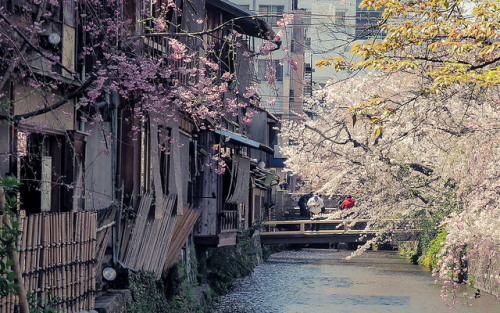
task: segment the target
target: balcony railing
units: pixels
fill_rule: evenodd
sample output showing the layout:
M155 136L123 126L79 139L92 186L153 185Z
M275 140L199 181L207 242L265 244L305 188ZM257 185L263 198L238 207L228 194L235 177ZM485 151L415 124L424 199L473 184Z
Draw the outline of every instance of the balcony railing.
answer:
M224 210L226 211L221 211L219 215L218 216L218 223L221 234L223 232L233 232L237 230L238 228L238 215L236 210Z

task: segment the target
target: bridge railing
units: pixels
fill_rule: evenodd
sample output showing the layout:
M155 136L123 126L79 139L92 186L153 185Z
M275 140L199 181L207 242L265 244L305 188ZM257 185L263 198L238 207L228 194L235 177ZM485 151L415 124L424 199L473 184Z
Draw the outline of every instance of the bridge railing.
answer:
M350 234L377 233L383 230L370 227L375 222L388 224L397 224L403 220L399 219L386 219L382 220L366 219L324 219L316 220L312 220L298 220L276 221L268 221L261 223L265 228L264 233L269 235L276 234L296 234L317 233L340 234ZM396 227L390 227L392 232L410 232L420 230L415 224L411 227L407 227L403 229ZM319 225L319 230L313 231L309 230L314 228L313 225ZM422 220L414 220L411 222L418 222Z
M321 228L320 232L337 233L359 233L365 231L367 224L373 220L365 219L350 220L340 219L335 220L300 220L278 221L267 221L263 223L266 232L278 232L282 234L287 233L304 233L308 232L312 225L319 224Z

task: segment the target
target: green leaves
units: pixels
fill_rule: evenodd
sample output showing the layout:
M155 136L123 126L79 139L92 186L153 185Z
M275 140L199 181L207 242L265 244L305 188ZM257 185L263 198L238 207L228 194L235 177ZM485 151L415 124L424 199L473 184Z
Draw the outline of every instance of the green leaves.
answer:
M14 217L13 209L16 208L17 202L17 191L19 184L14 176L7 176L0 179L0 196L5 197L5 204L2 208L3 219L7 218L10 222L10 225L4 222L0 228L0 240L1 244L0 249L0 295L5 296L11 293L17 293L16 275L13 270L14 260L10 258L12 251L17 251L16 244L19 237L22 232L19 229L19 222Z

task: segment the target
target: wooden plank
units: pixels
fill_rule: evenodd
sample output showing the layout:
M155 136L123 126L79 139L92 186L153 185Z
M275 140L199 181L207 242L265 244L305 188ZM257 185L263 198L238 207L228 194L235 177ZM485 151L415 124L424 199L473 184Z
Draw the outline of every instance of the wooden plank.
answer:
M153 265L155 269L155 273L160 274L163 272L165 261L167 258L168 253L170 249L171 244L175 226L179 215L175 214L176 208L175 203L176 205L176 201L177 195L170 195L168 205L166 208L166 214L169 218L165 226L163 238L164 238L160 247L160 256L156 259L156 263Z
M168 229L170 220L171 222L173 208L172 201L172 195L164 196L165 201L162 209L163 213L162 212L163 217L161 221L158 225L159 226L154 239L154 242L152 242L152 247L149 252L149 254L155 253L154 257L149 258L144 266L149 270L158 273L156 264L158 263L158 260L162 258L163 252L163 245L169 240Z
M20 269L23 275L23 279L24 285L25 290L28 291L29 283L29 277L27 274L26 259L28 254L27 247L27 240L28 236L27 231L27 223L26 218L18 215L17 219L19 223L19 228L22 232L21 238L19 242L18 241L19 261Z
M0 300L0 312L2 313L6 313L6 303L7 297L1 297ZM0 226L1 228L1 224L0 222Z
M85 291L86 283L86 278L85 271L87 264L87 246L88 238L86 235L88 228L88 212L81 212L83 226L81 230L81 238L79 243L80 251L80 256L78 260L79 266L79 276L78 287L79 285L78 293L79 303L78 310L83 309L81 301L83 295Z
M61 233L61 282L63 293L63 294L66 298L68 289L67 280L67 225L67 213L62 213L61 216L61 226L60 224Z
M22 232L21 236L21 240L16 244L18 244L19 258L19 263L22 274L23 272L23 277L24 287L27 292L28 290L29 283L28 279L29 279L26 274L27 273L26 264L26 260L27 250L26 252L27 232L26 227L27 227L25 218L18 215L17 219L19 223L19 228Z
M193 229L193 227L199 217L201 213L201 210L193 210L187 206L184 210L186 216L178 217L178 219L182 219L175 226L173 232L172 241L170 246L168 250L168 254L164 264L164 270L166 270L172 266L176 261L180 251Z
M151 257L152 252L155 248L152 242L152 236L157 235L152 232L157 230L155 229L160 220L146 220L140 232L140 239L136 245L136 253L134 258L132 259L130 264L137 270L144 270L143 265L145 258Z
M94 289L96 285L96 264L102 264L97 262L93 260L93 261L89 263L91 268L90 267L90 272L91 278L88 295L89 299L87 308L94 308L95 294ZM97 251L96 247L97 241L97 226L98 228L97 221L97 217L96 215L92 221L92 232L91 255L96 257ZM115 210L114 209L112 213L113 220L115 215Z
M117 209L116 206L112 206L104 210L97 211L96 224L98 228L96 230L97 233L95 249L96 263L101 264L105 255L108 243L111 238L112 231L112 227L115 222L115 217Z
M49 250L49 259L47 265L49 269L49 283L48 288L52 294L55 287L55 270L54 266L56 258L56 248L54 244L55 242L55 231L56 233L55 220L57 214L50 214L48 218L49 236L48 242Z
M131 213L127 213L126 215L125 213L125 219L121 224L119 228L119 232L120 236L119 245L118 258L121 260L125 260L127 252L129 248L131 239L132 239L132 231L135 223L135 219L130 218Z
M140 248L140 244L142 241L144 228L145 228L148 216L151 205L152 199L150 195L145 195L141 200L138 213L136 219L132 233L132 238L126 253L124 263L128 265L136 262Z
M142 226L145 219L144 214L146 205L146 201L150 198L146 194L140 201L138 210L132 230L131 236L129 242L126 253L124 259L124 263L130 266L130 261L135 258L138 242L140 238L138 235L139 231L142 230Z
M148 253L148 257L143 264L143 268L156 273L156 270L154 266L156 260L161 256L162 252L161 248L162 242L166 241L165 234L165 228L167 227L169 219L169 213L165 209L165 204L164 204L162 216L161 220L155 220L155 227L153 232L151 232L150 239L150 247Z
M49 273L47 269L48 265L49 253L48 245L50 236L49 217L50 218L48 214L42 214L41 218L42 220L42 226L41 231L42 231L41 262L40 274L41 282L41 295L42 302L46 302L47 293L49 282Z
M67 265L66 270L67 283L68 289L67 288L68 298L68 305L70 304L74 296L73 285L73 265L72 260L73 262L74 242L74 236L75 236L73 228L74 222L75 212L69 212L67 216L67 239L66 237L67 242L66 253L67 253L66 258Z
M80 275L81 269L81 262L80 264L81 256L81 239L82 235L81 233L83 225L83 218L81 212L76 212L75 221L75 231L74 250L75 252L73 262L74 260L73 274L74 294L74 298L77 300L75 304L75 308L78 309L78 300L80 296L80 291L81 279Z
M159 238L158 236L159 241L157 244L157 256L153 259L151 261L149 266L159 279L163 271L163 264L170 245L172 234L173 229L177 215L172 214L175 209L175 195L170 195L168 199L166 207L164 209L164 214L165 218L163 222Z
M150 128L151 150L150 150L152 162L153 180L155 200L154 218L159 219L163 218L164 200L163 190L162 183L160 165L160 158L159 156L161 152L159 148L158 135L158 127L155 114L153 114L150 119Z
M41 234L39 230L40 220L41 216L37 214L38 215L31 216L31 221L33 225L32 230L33 228L31 242L32 242L31 253L31 261L30 267L32 271L31 284L30 288L32 292L36 292L40 286L39 285L39 262L38 264L39 259L38 257L40 252L39 247L39 240L41 240ZM37 296L38 298L38 293Z

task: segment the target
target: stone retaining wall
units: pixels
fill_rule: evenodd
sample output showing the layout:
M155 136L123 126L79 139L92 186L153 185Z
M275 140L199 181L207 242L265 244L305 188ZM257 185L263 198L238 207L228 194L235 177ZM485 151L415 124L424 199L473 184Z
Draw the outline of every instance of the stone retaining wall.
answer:
M473 287L474 287L492 294L500 298L500 245L493 246L483 242L481 248L484 251L489 251L488 256L484 258L477 258L473 261L470 261L469 268L470 274L473 279Z

